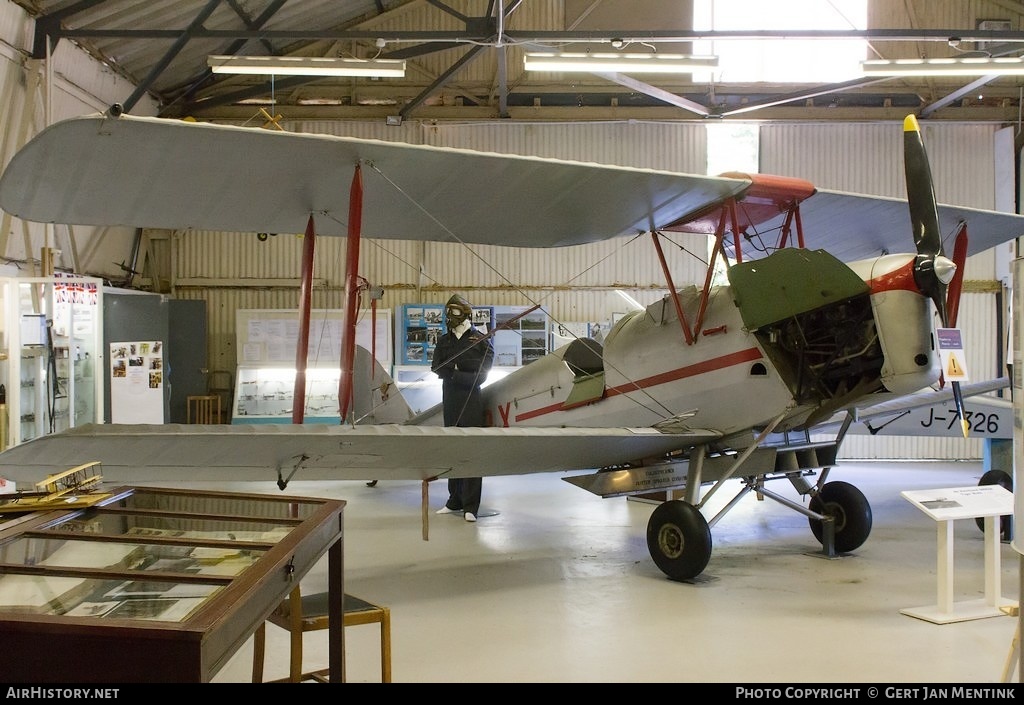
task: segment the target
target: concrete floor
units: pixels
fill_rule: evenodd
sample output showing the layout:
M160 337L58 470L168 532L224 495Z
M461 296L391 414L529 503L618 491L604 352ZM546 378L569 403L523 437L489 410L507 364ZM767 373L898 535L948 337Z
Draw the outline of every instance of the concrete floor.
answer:
M829 477L858 485L873 506L873 530L867 542L851 555L826 559L803 516L776 503L749 496L712 528L714 551L706 571L691 583L671 582L653 564L646 547L646 523L654 505L622 498L602 499L550 475L485 479L483 510L498 512L470 525L458 515L435 516L447 496L444 483L431 484L429 540L421 539L420 484L413 482L292 482L287 494L345 498L345 592L391 608L393 682L506 682L911 683L1000 683L1018 619L1007 615L941 625L902 614L901 609L937 604L937 524L899 494L904 490L975 486L983 472L981 463L843 462ZM985 598L984 535L972 519L954 522L954 598L957 603ZM346 630L349 682L380 681L378 625L364 625ZM286 632L268 625L266 679L287 675L288 645ZM999 544L1001 595L1016 602L1020 557L1008 543ZM249 682L251 675L251 639L215 677L214 682ZM326 667L326 631L305 634L305 669ZM273 483L189 484L194 487L278 493ZM326 590L326 557L302 582L305 591ZM773 491L797 498L785 481L772 484Z

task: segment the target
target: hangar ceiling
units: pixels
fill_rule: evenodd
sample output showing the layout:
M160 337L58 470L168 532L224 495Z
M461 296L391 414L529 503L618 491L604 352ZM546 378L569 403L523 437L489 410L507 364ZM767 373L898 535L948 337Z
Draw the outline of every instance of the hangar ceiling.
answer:
M1020 119L1022 81L1019 77L859 79L834 84L694 83L689 76L653 79L617 74L528 74L522 70L522 54L530 48L610 49L613 39L663 51L685 51L694 40L760 38L783 42L801 39L864 38L880 58L962 55L982 47L992 55L1018 55L1024 48L1024 32L1018 31L1024 2L989 0L1008 22L999 29L929 25L932 18L909 12L907 26L837 32L791 31L698 32L691 29L691 1L666 3L608 0L272 0L14 0L35 18L34 57L42 59L60 41L73 41L139 87L121 102L128 113L147 92L159 101L162 116L207 119L248 119L260 105L294 119L352 119L563 120L650 119L866 120L901 119L909 110L926 119L1015 122ZM210 73L206 58L211 54L383 57L408 60L404 79L237 76ZM927 12L953 3L930 0ZM891 25L901 13L884 16ZM888 3L910 9L915 3ZM936 12L935 19L957 14Z

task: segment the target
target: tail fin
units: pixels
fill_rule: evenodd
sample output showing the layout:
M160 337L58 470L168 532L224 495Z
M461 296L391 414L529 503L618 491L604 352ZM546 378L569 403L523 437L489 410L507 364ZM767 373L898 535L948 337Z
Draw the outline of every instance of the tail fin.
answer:
M402 395L391 376L365 348L357 345L354 365L353 380L353 411L356 424L378 424L403 423L414 416L414 412Z

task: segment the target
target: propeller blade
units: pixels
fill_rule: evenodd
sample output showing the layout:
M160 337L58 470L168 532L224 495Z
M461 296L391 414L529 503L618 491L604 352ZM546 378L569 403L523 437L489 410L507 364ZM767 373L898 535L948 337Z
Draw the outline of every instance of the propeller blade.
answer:
M969 424L966 418L965 414L963 397L959 381L952 381L951 387L957 412L959 416L964 439L968 438L969 432Z
M955 240L952 262L956 268L954 275L948 286L946 307L949 327L956 327L959 303L963 283L965 262L967 254L968 240L966 226L962 223Z
M966 226L962 224L955 240L953 255L953 260L956 270L948 286L946 307L949 327L956 327L959 303L963 282L968 243ZM969 426L965 415L963 398L959 381L952 381L951 386L957 411L960 418L964 438L968 438Z
M929 163L916 117L911 114L904 119L904 162L907 194L914 240L918 255L914 270L915 281L922 292L934 302L944 328L947 323L946 294L946 283L941 280L937 266L944 260L943 264L950 262L943 254L941 233L939 229L936 202Z
M955 299L952 320L955 320L962 278L963 262L957 263L944 255L938 220L936 201L930 167L917 119L913 114L904 119L904 158L906 185L913 235L917 252L914 269L914 279L921 292L932 300L939 315L942 327L950 327L950 300ZM964 410L963 398L959 382L953 381L951 386L964 437L968 436L969 429ZM961 249L961 256L966 257L966 235L961 232L957 239L957 247ZM958 282L954 291L950 284L954 281Z

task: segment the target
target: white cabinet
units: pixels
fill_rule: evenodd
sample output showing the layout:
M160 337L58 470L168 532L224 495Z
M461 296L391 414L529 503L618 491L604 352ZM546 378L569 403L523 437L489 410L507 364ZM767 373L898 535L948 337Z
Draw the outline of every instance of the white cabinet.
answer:
M0 278L3 317L0 332L0 382L4 390L4 403L0 403L0 446L7 447L38 437L88 423L99 423L102 419L102 376L96 372L103 369L102 334L102 279L62 275L48 278Z

